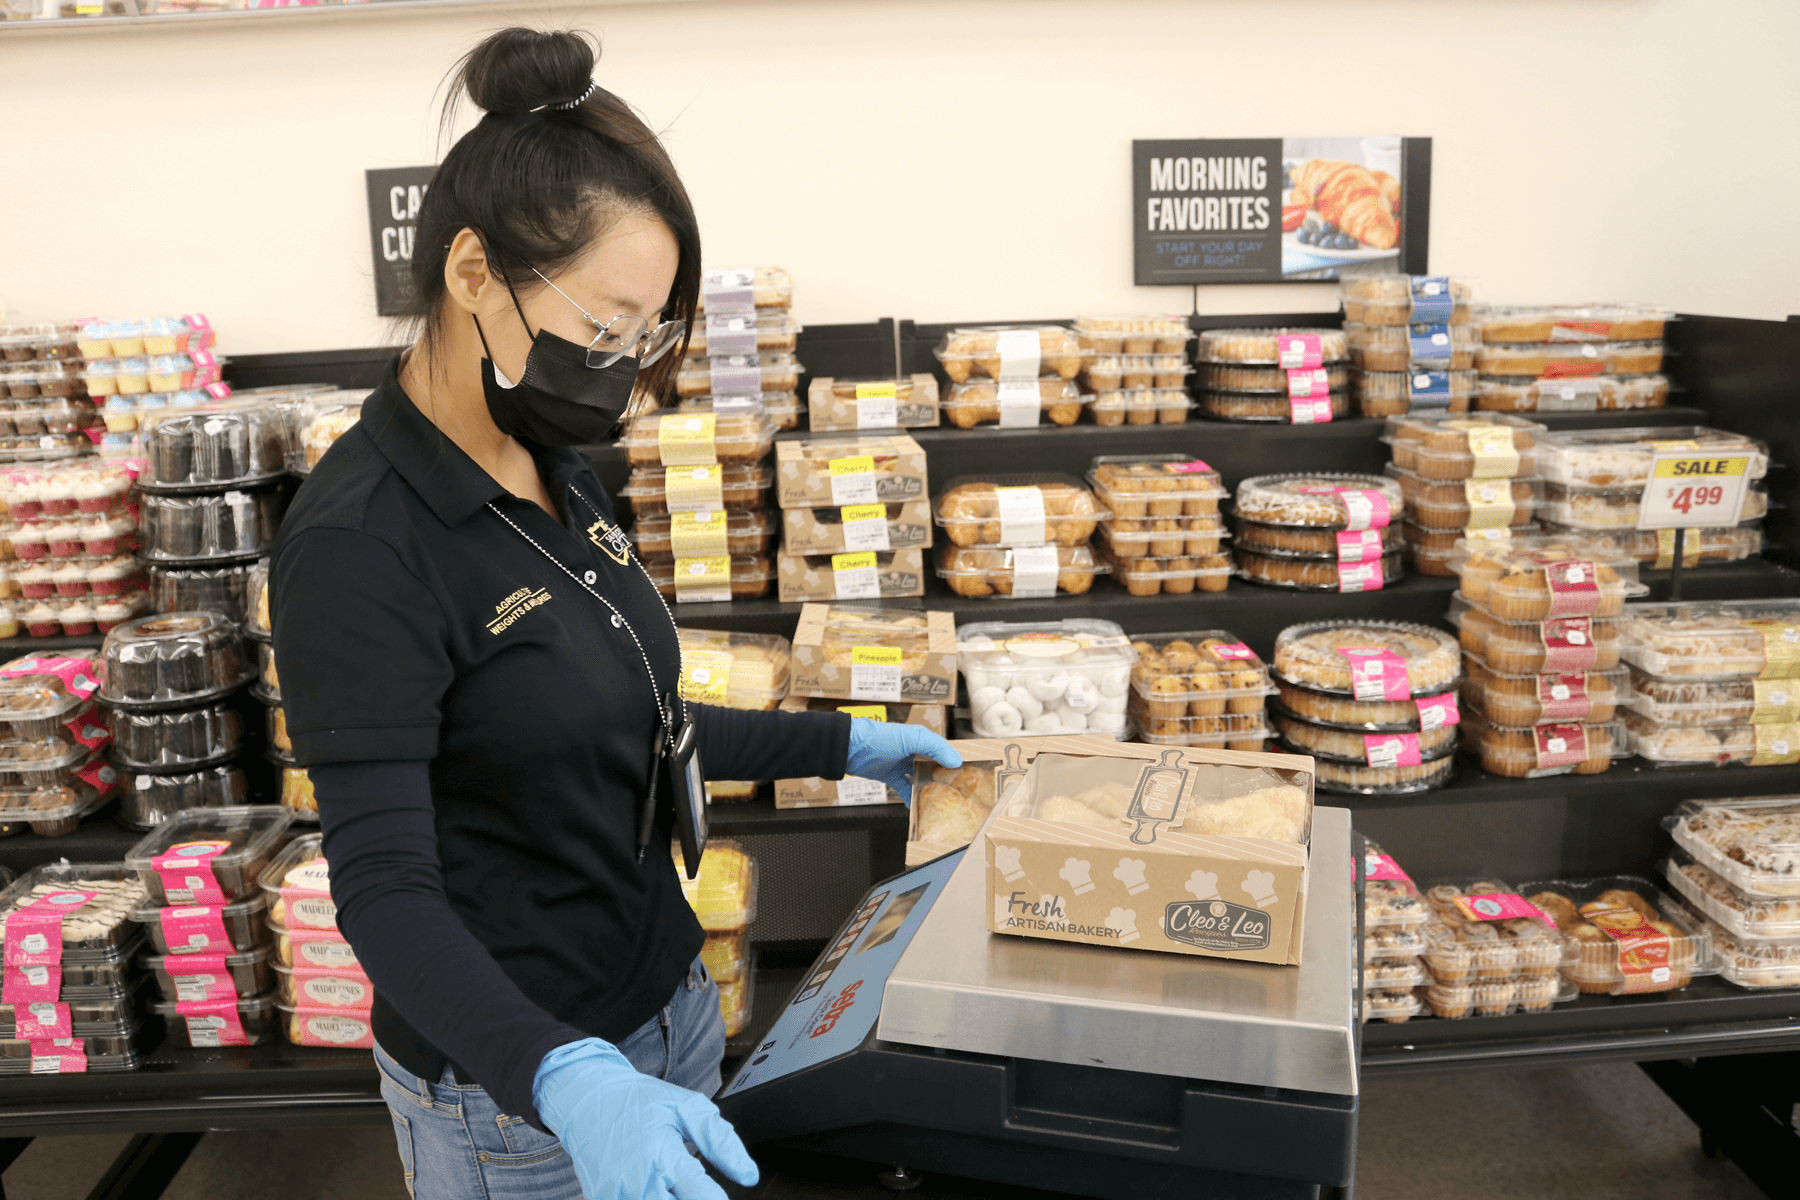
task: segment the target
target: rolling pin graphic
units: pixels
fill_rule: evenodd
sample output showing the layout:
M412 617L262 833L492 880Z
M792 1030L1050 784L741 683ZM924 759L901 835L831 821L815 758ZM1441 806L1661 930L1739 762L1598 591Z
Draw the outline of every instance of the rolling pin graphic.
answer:
M1009 786L1023 778L1027 770L1020 760L1022 756L1022 747L1016 743L1010 743L1004 749L1005 760L1003 766L996 768L994 775L996 806L1007 797Z
M1184 753L1179 747L1162 751L1160 764L1145 768L1126 815L1137 823L1130 840L1137 844L1154 844L1159 825L1174 821L1189 772L1179 765Z

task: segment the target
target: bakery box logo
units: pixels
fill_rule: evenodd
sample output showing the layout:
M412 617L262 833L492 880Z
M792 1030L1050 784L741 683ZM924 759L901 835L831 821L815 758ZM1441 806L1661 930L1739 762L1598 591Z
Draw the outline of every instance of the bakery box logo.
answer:
M880 571L878 576L880 589L884 595L908 595L922 587L921 577L916 573L897 570Z
M1271 918L1260 910L1220 899L1205 901L1181 901L1168 904L1165 909L1163 925L1165 934L1169 939L1213 951L1264 950L1270 945Z
M552 598L547 589L520 588L495 605L496 617L487 623L486 627L490 633L496 636L504 632L527 613L550 602Z
M915 476L890 475L877 480L876 493L879 499L886 502L899 502L917 498L923 494L923 481Z
M914 703L948 703L952 681L942 677L927 675L907 675L903 677L902 691L907 701Z

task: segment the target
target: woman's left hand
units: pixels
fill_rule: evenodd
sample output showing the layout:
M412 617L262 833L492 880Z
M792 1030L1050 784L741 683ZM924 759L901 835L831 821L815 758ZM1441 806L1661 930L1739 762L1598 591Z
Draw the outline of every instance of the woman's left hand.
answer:
M859 717L852 719L846 773L883 782L893 789L909 807L912 799L912 773L914 756L928 757L946 768L962 766L962 756L942 737L920 726L881 722Z

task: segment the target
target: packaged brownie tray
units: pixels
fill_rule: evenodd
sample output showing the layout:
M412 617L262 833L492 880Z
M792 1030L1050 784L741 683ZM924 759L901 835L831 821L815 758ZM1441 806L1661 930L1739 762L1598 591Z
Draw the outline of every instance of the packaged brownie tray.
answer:
M53 1009L42 1008L37 1002L0 1003L0 1041L21 1038L20 1019L22 1015L28 1028L24 1035L28 1039L63 1037L129 1036L135 1028L147 992L145 977L139 976L105 989L89 989L88 994L79 996L61 993L53 1003L67 1004L67 1019Z
M1665 877L1678 894L1712 921L1740 940L1751 942L1792 942L1800 946L1800 897L1758 897L1743 892L1678 848L1664 864Z
M1677 845L1740 892L1750 896L1770 898L1800 898L1800 799L1788 798L1684 800L1664 822Z
M133 911L132 916L148 929L155 954L216 954L246 951L267 943L269 936L264 920L268 899L259 891L253 895L223 906L190 905L163 907L147 904Z
M212 956L146 954L141 962L156 984L162 1000L172 1002L214 999L232 993L239 997L259 996L271 989L274 980L270 965L274 950L264 944L252 950Z
M136 1070L145 1058L145 1026L135 1024L128 1033L66 1039L20 1040L0 1040L0 1075L36 1075L75 1072L98 1073Z
M1564 941L1563 973L1585 994L1639 994L1683 989L1696 977L1717 973L1710 936L1702 924L1648 880L1634 876L1607 876L1576 881L1550 880L1521 885L1530 903L1552 917Z
M146 888L151 905L222 904L257 894L256 878L288 841L292 815L278 806L245 806L216 809L200 809L178 815L135 844L126 854L124 867L135 872Z

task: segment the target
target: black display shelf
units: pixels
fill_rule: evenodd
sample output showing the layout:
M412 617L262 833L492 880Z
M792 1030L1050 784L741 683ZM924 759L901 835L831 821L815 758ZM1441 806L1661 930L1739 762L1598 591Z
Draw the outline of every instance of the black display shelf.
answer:
M104 634L96 633L87 635L35 637L23 636L0 640L0 654L10 658L31 654L47 655L64 654L80 650L90 650L100 647L104 639Z
M82 820L75 831L64 836L46 837L31 832L28 825L19 824L20 833L0 839L0 865L20 874L35 866L65 858L71 862L119 862L128 848L144 837L144 832L130 829L117 821L118 805L113 802Z

